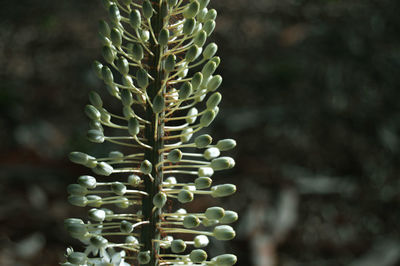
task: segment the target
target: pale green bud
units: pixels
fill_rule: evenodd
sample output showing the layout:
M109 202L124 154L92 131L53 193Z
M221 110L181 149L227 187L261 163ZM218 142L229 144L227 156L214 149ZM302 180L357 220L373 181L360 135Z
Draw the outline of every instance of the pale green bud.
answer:
M209 240L207 236L203 235L197 235L194 239L194 247L198 248L202 248L207 246L209 244Z
M210 125L215 118L216 116L215 112L212 110L208 110L201 116L200 120L200 124L202 127L206 127Z
M198 172L198 176L201 177L209 177L213 175L214 171L212 168L208 167L203 167L199 168Z
M140 39L144 42L147 42L149 40L150 36L150 32L148 30L144 30L140 29L138 31Z
M234 238L236 234L232 227L227 225L219 225L221 226L216 226L213 231L213 235L216 239L221 240L230 240Z
M207 34L204 30L200 30L202 31L198 32L193 40L194 45L198 46L196 47L201 47L205 44L207 36Z
M235 193L236 191L236 186L232 184L221 184L223 185L218 185L211 187L212 194L210 195L215 198L220 197L224 197L229 196Z
M225 211L225 215L220 219L219 220L220 223L225 224L229 224L234 222L237 221L238 217L238 214L236 212L232 211Z
M116 194L120 196L121 196L125 194L127 189L125 185L120 182L115 182L111 184L111 190Z
M203 26L203 30L207 33L207 36L211 36L210 35L214 30L216 25L214 20L209 20L205 22Z
M94 195L90 195L86 196L86 197L88 201L87 206L94 207L100 207L103 203L102 198L100 196Z
M127 60L123 57L119 57L116 61L116 65L119 71L122 75L127 75L129 72L129 64Z
M195 28L196 24L196 20L193 18L187 18L189 19L185 19L183 26L182 31L184 35L191 35L193 32Z
M97 92L93 91L90 91L89 94L89 100L92 105L97 109L98 108L102 108L103 103L100 96Z
M152 17L153 13L153 9L151 4L149 0L145 0L144 2L143 0L142 8L143 16L148 19Z
M218 220L214 220L214 219L211 220L207 218L203 218L202 221L202 225L206 227L209 227L217 225L219 223Z
M203 52L203 56L205 59L209 59L213 57L217 51L218 50L218 46L214 43L211 43L207 45Z
M183 240L179 239L178 239L171 241L171 251L174 253L180 253L184 252L186 248L186 244Z
M91 158L92 157L86 154L81 152L72 152L69 154L69 158L71 162L78 164L84 165L88 163L88 162Z
M161 46L165 46L168 45L169 37L169 31L167 29L163 28L160 32L158 37L158 41Z
M97 182L95 178L91 176L85 175L81 176L80 176L77 181L80 185L85 187L87 188L94 189L96 186Z
M109 123L111 119L111 115L109 113L106 109L102 108L100 111L101 115L100 120L101 118L101 121L105 123Z
M140 132L139 121L135 118L130 118L128 121L128 131L130 135L135 136Z
M216 64L217 68L218 67L221 61L220 57L216 56L214 56L214 57L209 60L213 62Z
M203 134L195 138L195 144L197 148L204 148L211 144L212 142L212 138L211 136L207 134Z
M101 114L97 108L92 105L86 105L84 111L88 118L92 120L99 121L101 117Z
M207 14L208 10L207 8L202 8L202 10L201 8L196 16L197 20L202 23L205 21L205 18Z
M200 221L199 218L194 215L187 215L189 216L185 216L183 220L183 226L186 228L192 228L196 227L200 225Z
M132 57L134 60L138 61L142 60L144 56L143 48L140 43L135 43L133 44L129 44L128 47L128 52Z
M192 45L187 51L185 55L185 60L190 63L191 62L197 59L198 57L201 53L202 49L196 46L197 45Z
M203 80L203 76L201 72L197 72L197 74L196 72L192 78L191 82L193 90L197 90L200 85L201 84Z
M68 202L73 205L76 206L80 207L84 207L86 206L88 201L86 197L84 196L73 196L73 195L68 197Z
M164 97L163 97L160 95L156 95L153 100L153 112L157 114L162 112L164 110L165 104Z
M221 170L230 169L234 167L235 163L235 161L230 157L222 157L214 159L211 162L211 166L213 169L214 170Z
M207 13L204 19L205 21L212 20L214 21L216 19L217 15L217 11L214 9L210 9Z
M205 159L210 160L216 158L220 155L220 151L219 149L215 147L211 147L211 148L206 149L203 155Z
M129 198L123 197L122 197L118 199L119 201L120 202L116 203L116 207L117 206L120 208L128 208L131 204L128 199Z
M91 220L99 222L101 222L105 220L106 214L104 210L93 208L88 211L88 216Z
M171 236L167 236L162 239L164 241L160 243L160 247L164 249L167 249L171 247L171 242L173 241L173 237Z
M136 187L141 183L141 179L138 175L132 174L133 175L129 175L128 178L127 182L131 185L131 186Z
M172 185L177 184L177 181L175 177L167 177L169 178L165 179L163 183Z
M90 243L94 246L98 248L105 248L108 244L108 240L105 238L101 236L97 235L94 236L90 238Z
M231 266L237 263L237 258L235 255L231 254L225 254L213 258L211 262L215 262L216 263L212 265L221 266Z
M122 90L120 95L122 104L124 105L122 106L131 106L133 102L133 98L131 92L128 90Z
M199 12L200 6L200 5L197 0L191 2L185 9L183 13L184 18L191 18L195 17L198 12Z
M198 112L197 108L193 107L188 111L187 116L191 116L185 119L188 124L192 124L196 121Z
M193 136L192 131L193 133L193 129L191 128L187 128L183 130L182 130L181 134L185 136L181 136L181 138L180 138L182 142L188 142L191 138Z
M189 82L184 82L180 88L178 93L179 95L179 99L183 100L184 99L188 98L191 95L192 91L192 84Z
M101 131L103 131L103 126L102 128L101 122L92 120L90 120L89 123L89 128L91 129L95 129Z
M96 167L92 168L93 172L97 174L107 176L111 175L113 171L113 167L110 165L104 162L101 162L97 164Z
M200 5L200 9L206 8L210 1L211 0L198 0L198 1Z
M222 83L222 77L220 75L216 75L214 76L208 81L207 86L207 90L209 91L213 91L217 90Z
M72 252L72 253L68 255L67 260L68 262L73 264L80 265L86 264L87 260L87 257L85 253L79 252Z
M99 33L103 36L108 38L110 36L110 32L111 32L110 28L106 21L102 20L100 20L98 26L99 29Z
M171 54L171 55L168 56L165 61L165 71L170 72L174 70L176 62L176 56Z
M166 204L167 200L167 196L164 192L160 192L156 194L153 198L153 205L157 207L157 208L161 208Z
M148 76L148 74L146 70L142 68L139 68L136 74L138 86L144 89L148 86L149 81Z
M145 174L147 174L151 173L152 169L152 165L150 161L146 160L145 160L141 163L140 170L141 172Z
M113 81L114 81L112 72L111 71L109 67L107 66L103 66L102 69L102 74L104 82L108 85L112 85Z
M118 98L119 91L118 87L114 84L110 83L112 84L106 84L106 88L107 90L110 94L111 95L114 97Z
M209 98L206 103L207 109L213 109L218 106L218 105L221 101L222 99L222 95L219 93L217 92L215 93L209 97Z
M103 132L99 130L94 129L90 129L89 131L88 129L87 136L88 140L95 143L103 143L105 139Z
M137 238L133 236L127 236L125 240L125 243L136 245L140 243L139 242Z
M201 71L203 75L204 78L207 78L211 76L215 71L217 67L215 63L211 61L210 61L206 63L203 67L202 71Z
M187 203L193 201L194 197L193 193L188 190L182 189L184 190L181 190L178 194L178 201L182 203Z
M171 151L168 154L167 158L170 162L175 163L179 162L182 158L182 153L179 149L175 149Z
M121 221L120 227L120 231L123 233L131 233L133 230L133 224L127 221L123 220L124 221Z
M113 45L117 47L120 47L122 43L122 36L120 30L116 28L113 28L111 31L110 35L110 39L111 39Z
M219 150L223 151L227 151L232 149L236 147L236 141L233 139L225 139L217 142L216 146L217 146Z
M120 11L119 10L117 6L118 5L112 4L111 4L109 8L109 13L110 19L113 23L118 24L121 19Z
M67 191L70 195L77 196L84 196L88 193L87 188L79 184L69 184L67 187Z
M208 207L205 213L205 217L206 215L207 219L214 220L218 220L222 218L225 214L225 210L223 208L219 207L210 207L209 209Z
M207 253L203 250L199 249L195 249L194 251L193 249L189 256L190 260L194 263L200 263L204 262L207 258Z
M140 28L141 22L141 15L139 11L139 10L136 9L131 12L129 17L130 23L130 24L134 30L136 30Z
M103 79L102 73L102 69L103 65L99 62L95 60L93 63L92 67L98 78Z
M203 189L208 188L210 187L212 183L212 179L208 177L199 177L195 179L195 183L196 189Z

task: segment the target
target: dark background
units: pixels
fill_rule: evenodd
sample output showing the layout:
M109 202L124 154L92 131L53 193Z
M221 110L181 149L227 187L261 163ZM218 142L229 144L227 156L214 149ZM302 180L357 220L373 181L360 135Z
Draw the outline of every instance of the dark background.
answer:
M238 164L233 170L218 175L221 181L237 183L238 193L221 204L225 207L239 211L241 218L235 225L239 236L228 244L214 243L213 253L228 252L238 254L239 265L280 266L400 266L400 185L399 140L400 126L400 1L394 0L213 0L210 5L218 10L217 27L212 39L219 44L218 55L223 59L218 71L225 78L221 90L223 97L220 114L210 130L215 139L230 137L238 140L238 146L232 154ZM101 58L96 22L106 14L99 1L20 0L2 2L0 13L0 265L57 265L68 245L77 245L63 230L62 222L65 217L84 215L79 208L70 206L66 201L65 186L87 171L69 162L66 155L73 150L97 152L104 148L86 141L87 120L82 110L86 103L89 90L96 89L106 98L104 87L91 71L91 61Z

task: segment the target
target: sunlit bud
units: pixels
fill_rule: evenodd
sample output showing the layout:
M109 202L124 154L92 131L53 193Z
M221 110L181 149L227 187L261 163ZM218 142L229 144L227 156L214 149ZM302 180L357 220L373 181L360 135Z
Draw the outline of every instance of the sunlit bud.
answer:
M103 132L99 130L94 129L90 129L89 131L88 129L87 136L88 140L95 143L103 143L105 139Z
M129 72L129 64L127 60L123 57L119 57L116 61L116 65L119 71L122 75L127 75Z
M100 20L98 25L99 31L100 34L105 37L109 37L110 35L110 28L106 21L102 20Z
M225 213L224 217L222 217L219 221L220 223L225 224L229 224L234 222L237 221L238 217L238 214L236 212L232 211L225 211Z
M168 56L165 61L165 70L168 72L170 72L174 70L176 62L176 56L171 54L171 55Z
M99 62L95 60L93 63L92 67L97 76L101 79L103 79L102 73L102 69L103 65Z
M91 220L99 222L101 222L105 220L106 214L104 210L93 208L88 211L88 216Z
M103 66L102 69L102 73L103 79L107 85L111 85L113 82L113 75L109 67L107 66Z
M186 121L188 124L192 124L196 121L198 112L197 108L194 107L192 108L188 111L187 116L191 116L187 118L186 117Z
M124 195L125 194L127 189L125 185L120 182L113 182L111 185L111 190L116 194L120 196Z
M218 67L221 61L221 60L219 56L214 56L214 57L209 60L213 62L216 64L217 68Z
M197 59L198 57L201 53L202 49L196 46L197 45L192 45L187 51L185 55L185 60L190 63L191 62Z
M208 188L210 187L212 183L212 179L211 179L208 177L199 177L195 179L195 183L196 189L203 189Z
M205 16L207 15L208 9L206 8L202 8L202 10L201 8L196 16L196 18L199 22L203 23L205 20Z
M144 2L143 0L142 8L143 16L148 19L152 17L153 13L153 9L151 4L149 0L145 0Z
M176 178L171 176L171 177L166 178L163 183L172 185L177 184L177 182Z
M183 220L183 226L186 228L192 228L196 227L200 225L200 221L199 218L194 215L187 215L189 216L185 216Z
M200 8L202 9L206 7L207 7L208 3L209 5L210 0L198 0L199 4L200 4Z
M214 20L209 20L205 22L203 26L203 30L207 33L207 36L211 36L210 35L214 30L216 25Z
M114 28L112 30L111 29L110 38L114 46L119 47L121 46L122 42L122 36L120 30L116 29L118 28Z
M92 105L86 105L84 111L87 116L89 119L99 121L101 116L101 114L98 110L97 108Z
M137 258L138 261L140 265L144 264L148 264L150 261L151 260L150 251L142 251L138 253Z
M202 248L207 246L209 244L209 240L207 236L203 235L197 235L194 239L194 247L198 248Z
M124 221L121 221L120 227L120 231L123 233L131 233L133 230L133 224L127 221L123 220Z
M80 185L91 189L95 188L97 183L95 178L91 176L85 175L81 176L80 176L77 181Z
M216 263L211 265L220 266L231 266L237 263L237 258L235 255L231 254L225 254L223 255L222 255L215 257L210 261Z
M204 19L206 21L211 20L215 20L217 16L217 11L214 9L210 9L207 13Z
M225 214L225 210L223 208L219 207L211 207L206 209L205 215L208 219L213 220L218 220L222 218Z
M185 99L189 97L191 95L192 91L192 84L189 82L184 82L180 88L178 93L179 95L179 99Z
M102 198L100 196L94 195L87 195L86 197L88 201L87 206L94 207L100 207L103 203Z
M212 138L211 136L207 134L203 134L195 138L195 144L197 148L204 148L210 144L212 143Z
M86 264L87 258L86 254L81 252L72 252L72 253L68 255L67 260L68 262L73 264L80 265Z
M182 153L179 149L175 149L171 151L168 154L167 159L171 162L175 163L179 162L182 158Z
M142 68L139 68L136 74L138 86L144 89L145 88L148 86L149 81L148 74L146 70Z
M160 247L164 249L170 248L171 244L172 240L173 242L173 237L171 236L167 236L162 239L164 241L160 243Z
M218 185L211 187L212 194L210 195L215 198L218 197L224 197L229 196L235 193L236 191L236 186L232 184L225 184L221 185Z
M171 241L171 251L174 253L180 253L184 252L186 248L186 244L183 240L179 239L178 239Z
M219 141L218 141L216 145L221 151L225 151L230 150L236 147L236 141L233 139L224 139Z
M197 90L201 83L202 83L203 79L203 74L200 72L198 72L194 74L191 81L193 89L193 90Z
M199 168L198 172L198 176L201 177L209 177L213 175L214 171L212 168L208 167L203 167Z
M113 23L118 24L121 19L120 11L119 10L117 6L118 5L113 4L111 6L110 4L109 10L109 14L110 18Z
M120 208L128 208L131 204L128 199L129 198L123 197L122 197L118 199L118 203L116 203L116 207L117 206Z
M215 63L211 61L210 61L206 63L203 67L202 71L201 71L203 75L204 78L207 78L211 76L215 71L217 67Z
M158 41L161 46L166 46L168 44L169 36L169 31L167 29L163 28L160 32L158 37Z
M78 164L84 165L89 161L91 156L88 155L84 153L80 152L72 152L70 153L69 154L69 158L71 162Z
M132 43L128 44L128 52L132 57L134 60L138 61L142 60L144 56L143 47L138 43L130 44Z
M195 29L196 21L194 18L187 18L189 19L185 19L183 26L182 31L184 35L191 35Z
M195 38L193 40L194 45L198 46L196 47L201 47L205 44L207 36L207 33L203 30L200 31L200 32L196 34Z
M135 136L140 132L139 121L135 118L130 118L128 121L128 131L130 135Z
M158 94L154 97L153 102L153 112L157 114L162 112L164 110L165 104L164 97L162 97L162 96Z
M90 243L94 246L98 248L105 248L108 244L108 240L105 238L101 236L97 235L94 236L90 238Z
M230 157L221 157L219 158L213 159L211 162L211 167L215 170L222 170L229 169L235 166L235 161Z
M198 249L194 249L196 250L192 250L189 257L192 262L196 263L200 263L204 262L207 258L207 254L204 250Z
M200 120L200 124L202 127L206 127L210 125L215 118L216 116L215 112L212 110L208 110L201 116Z
M165 193L161 192L157 193L153 198L153 205L157 207L157 208L161 208L165 205L167 201L167 197Z
M88 192L86 188L83 186L79 184L69 184L67 187L67 191L70 195L79 196L85 196L87 193Z
M234 238L236 234L232 227L227 225L219 225L221 226L216 226L213 231L213 234L216 239L221 240L230 240Z
M218 220L214 220L214 219L211 220L207 218L203 218L202 221L202 225L206 227L209 227L217 225L219 223Z
M216 158L220 155L220 151L219 149L215 147L211 147L211 148L206 149L203 155L205 159L210 160Z
M220 75L216 75L212 77L207 84L207 87L208 91L213 91L217 90L222 83L222 77Z
M136 245L140 243L139 242L137 238L133 236L127 236L125 240L125 243L130 244Z
M211 43L207 45L203 52L203 56L205 59L209 59L214 56L218 49L218 47L215 43Z
M69 196L68 198L68 202L73 205L75 206L84 207L86 206L88 201L86 197L84 196Z
M180 137L182 138L180 138L182 142L188 142L191 138L193 136L192 131L193 133L193 129L191 128L187 128L183 130L182 130L181 134L184 135Z
M186 77L187 73L188 75L188 70L190 70L186 67L182 68L184 69L180 69L182 70L178 72L178 76L179 78L183 78Z
M131 12L129 17L130 23L130 24L134 30L136 30L140 28L141 20L141 15L139 11L139 10L136 9Z
M221 102L222 96L220 93L217 92L215 93L209 97L209 98L206 103L207 109L213 109Z
M94 173L101 175L108 176L113 173L113 167L110 165L104 162L100 162L92 169Z
M183 13L184 18L191 18L195 17L198 12L200 8L200 4L195 0L186 7Z
M150 36L150 32L148 30L144 30L140 29L138 31L140 39L144 42L147 42L148 41Z
M194 197L193 193L187 190L183 190L185 189L181 190L178 194L178 201L182 203L187 203L193 201Z
M128 181L129 185L134 186L132 187L136 187L141 183L141 179L138 175L132 174L133 175L129 175L128 178L127 183Z
M141 172L145 174L147 174L151 173L152 169L152 165L150 161L146 160L145 160L141 163L140 170Z

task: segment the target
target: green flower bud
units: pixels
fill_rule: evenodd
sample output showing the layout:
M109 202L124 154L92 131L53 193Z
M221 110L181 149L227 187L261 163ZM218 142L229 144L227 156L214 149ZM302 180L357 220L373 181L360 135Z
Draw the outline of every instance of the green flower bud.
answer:
M153 112L157 114L162 112L164 110L165 104L164 97L163 97L160 95L156 95L153 100Z
M207 14L208 10L207 8L202 8L202 10L201 8L196 16L197 20L202 23L205 21L205 18Z
M191 81L192 86L193 90L197 90L200 85L201 84L203 80L203 76L201 72L198 72L194 74Z
M97 175L102 175L107 176L111 175L113 171L113 167L110 165L104 162L100 162L92 169L94 173L99 174Z
M122 90L120 95L122 104L124 105L122 106L131 106L133 102L133 98L131 92L128 90Z
M182 203L187 203L193 201L194 197L193 193L187 190L184 189L182 190L178 193L178 201Z
M194 239L194 247L198 248L202 248L207 246L209 244L209 240L207 236L203 235L197 235Z
M150 251L142 251L138 253L137 259L140 265L144 264L148 264L150 261L151 260Z
M97 235L94 236L90 238L90 243L94 246L98 248L105 248L108 244L108 240L105 238L101 236Z
M144 42L147 42L149 40L150 36L150 32L148 30L144 30L140 29L138 31L140 39Z
M101 114L98 110L97 108L92 105L86 105L84 111L87 116L89 119L99 121L101 116Z
M184 35L191 35L195 29L196 21L194 18L187 18L189 19L185 19L183 26L182 31Z
M103 66L102 69L102 73L103 79L107 85L111 85L113 82L113 75L109 67L107 66Z
M101 222L105 220L106 214L104 210L93 208L88 211L88 216L91 220L99 222Z
M192 108L188 111L187 116L191 116L185 119L188 124L192 124L196 122L198 112L197 108L194 107Z
M225 254L213 258L212 261L212 262L216 262L215 266L216 265L221 266L231 266L237 263L237 258L235 255L231 254Z
M142 68L139 68L136 74L138 86L141 88L145 89L148 85L149 81L148 74L146 70Z
M161 208L165 205L167 201L167 197L165 193L161 192L157 193L153 198L153 205L157 207L157 208Z
M87 201L88 201L86 197L84 196L69 196L68 198L68 202L72 205L80 207L85 207L87 205Z
M173 237L171 236L167 236L162 239L164 241L160 243L160 247L164 249L167 249L171 247L171 242L173 241Z
M232 149L236 147L236 141L233 139L226 139L218 141L216 145L219 149L219 150L223 151L227 151Z
M139 11L139 10L136 9L131 12L129 17L130 23L130 24L134 30L136 30L140 28L141 22L141 15Z
M222 96L220 93L217 92L215 93L211 96L209 98L206 103L207 109L211 110L218 106L219 103L221 102Z
M147 175L148 174L150 174L152 170L152 165L150 161L146 160L145 160L141 163L140 170L141 172Z
M69 233L79 233L81 236L87 233L87 231L86 227L84 223L81 219L75 218L68 218L64 220L64 226Z
M196 45L192 45L187 51L185 55L185 60L190 63L197 59L198 57L201 53L201 48L197 47Z
M234 222L237 221L238 217L238 214L236 212L232 211L225 211L225 215L220 219L219 220L220 223L225 224L229 224Z
M207 258L207 253L203 250L199 249L195 249L194 251L193 249L189 256L190 260L194 263L200 263L204 262Z
M151 4L149 0L145 0L144 2L143 0L142 8L143 16L148 19L152 17L153 13L153 9Z
M125 185L120 182L113 182L111 186L111 190L117 195L121 196L125 194L127 189Z
M208 227L214 226L218 224L219 223L218 220L211 220L207 218L203 218L202 223L203 226Z
M140 243L139 242L137 238L133 236L127 236L125 240L125 243L136 245Z
M80 185L85 187L87 188L94 189L96 186L97 182L95 178L91 176L85 175L81 176L80 176L77 181Z
M205 22L203 26L203 30L207 33L207 37L208 35L209 37L214 30L216 25L214 20L209 20Z
M214 220L218 220L222 218L225 214L225 210L223 208L219 207L210 207L209 209L208 207L205 213L205 217L206 215L207 219Z
M158 41L161 46L165 46L168 45L169 37L169 31L167 29L163 28L160 32L158 36Z
M177 181L175 177L167 177L169 178L165 179L163 183L166 184L172 185L177 184Z
M110 19L113 23L118 24L121 19L120 11L119 10L117 6L118 5L112 4L111 4L109 8L109 13Z
M195 144L197 148L204 148L211 144L212 142L212 137L210 135L206 134L202 135L201 135L195 138Z
M103 143L105 139L103 132L99 130L94 129L90 129L89 131L88 129L87 136L88 140L95 143Z
M70 161L74 163L83 165L87 164L90 158L90 156L84 153L80 152L71 152L69 155L69 157Z
M216 158L220 155L220 151L219 149L215 147L211 147L211 148L206 149L203 155L205 159L210 160Z
M119 71L122 75L127 75L129 72L129 64L127 60L123 57L119 57L116 61L116 65Z
M111 116L107 110L103 108L100 111L101 115L100 120L101 118L101 121L107 124L110 123L111 117Z
M130 118L128 121L128 131L130 135L135 136L140 132L140 128L139 125L140 127L139 121L135 118Z
M171 241L171 251L174 253L180 253L184 252L186 248L186 244L183 240L179 239L178 239Z
M165 61L165 70L166 72L170 72L174 70L176 62L176 56L171 54L171 55L168 56Z
M127 221L123 220L124 221L121 221L120 227L120 231L123 233L131 233L133 230L133 224Z
M103 36L108 38L110 36L110 32L111 32L110 28L106 21L102 20L100 20L98 26L99 29L99 33Z
M182 143L187 142L191 139L192 135L193 137L192 131L193 133L193 129L191 128L187 128L183 130L182 130L181 134L184 135L180 137Z
M207 33L203 30L200 31L200 32L196 34L195 38L193 40L194 45L198 46L196 47L201 47L205 44L207 36Z
M215 170L221 170L230 169L234 167L235 163L235 161L230 157L221 157L219 158L213 159L211 162L211 167Z
M179 99L183 100L184 99L188 98L191 95L192 91L192 84L189 82L184 82L180 88L178 93L179 95Z
M126 182L130 183L128 184L134 187L140 186L139 185L141 182L141 178L138 176L134 174L128 176L128 181Z
M135 117L135 113L134 112L130 106L124 106L123 109L123 116L128 119L134 117Z
M210 1L211 0L198 0L198 1L200 5L200 9L206 8Z
M138 61L142 60L144 56L143 48L139 43L135 43L133 44L129 44L128 47L128 52L132 57L134 60Z
M215 119L216 115L214 111L212 110L208 110L201 116L200 121L200 125L203 127L208 127L212 122Z
M171 151L168 154L167 158L170 162L175 163L179 162L182 158L182 153L179 149L175 149Z
M122 36L120 30L116 29L118 28L113 28L111 31L110 35L110 39L111 39L113 45L117 47L120 47L122 43Z
M172 7L176 5L178 1L179 0L167 0L169 6Z
M203 52L203 56L205 59L209 59L213 57L217 51L218 50L218 46L214 43L209 43L211 44L208 44L206 48L205 48Z
M202 71L201 71L203 75L204 78L207 78L211 76L215 71L217 67L215 63L211 61L210 61L206 63L203 67Z
M236 234L232 227L227 225L219 225L221 226L216 226L213 231L213 234L216 239L221 240L230 240L234 238Z
M87 188L79 184L69 184L67 187L67 191L70 195L77 196L84 196L88 193Z
M87 260L87 257L85 253L79 252L72 252L72 253L68 255L67 260L68 262L73 264L80 265L86 264Z
M209 60L213 62L216 64L217 68L218 67L221 61L220 57L216 56L214 56L214 57Z
M119 90L115 84L109 83L111 84L106 84L106 88L110 95L112 95L114 97L118 98Z
M229 196L235 193L236 191L236 186L232 184L224 184L222 185L218 185L211 187L212 194L210 195L215 198L220 197L224 197Z
M103 79L102 73L102 69L103 65L99 62L95 60L93 63L92 67L97 76L101 79Z
M89 95L89 99L90 103L97 109L98 107L99 109L103 107L102 106L103 103L100 96L99 95L99 94L94 91L90 91Z
M102 198L100 196L94 195L90 195L86 196L86 197L88 201L87 206L94 207L100 207L103 203Z
M216 19L217 15L217 11L214 9L210 9L207 13L204 19L205 21L212 20L214 21Z
M100 130L98 131L103 131L103 128L100 122L98 121L90 120L89 123L89 128L91 129Z
M131 207L131 204L128 199L129 198L123 197L122 197L118 199L119 201L120 202L116 203L116 207L117 206L120 208L124 208L124 209L129 207L130 205Z
M214 90L218 89L222 82L222 77L220 75L216 75L211 78L207 84L207 87L208 91L216 91Z
M200 221L199 218L194 215L187 215L189 216L185 216L183 220L183 226L186 228L192 228L196 227L200 225Z
M203 167L199 168L198 172L198 176L201 177L209 177L213 175L214 171L212 168L208 167Z
M123 160L117 160L123 157L125 155L122 152L118 151L112 151L110 152L109 153L109 157L114 159L114 162L120 162Z
M195 0L188 5L183 12L184 19L185 18L191 18L195 17L198 12L199 12L200 6L200 5L197 0Z
M195 179L195 183L196 189L203 189L208 188L210 187L212 183L212 179L208 177L199 177Z

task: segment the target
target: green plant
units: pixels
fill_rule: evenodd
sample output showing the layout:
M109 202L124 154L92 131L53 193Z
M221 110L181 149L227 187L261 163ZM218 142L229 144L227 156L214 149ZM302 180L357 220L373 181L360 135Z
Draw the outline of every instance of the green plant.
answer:
M216 10L207 8L209 0L160 0L156 1L104 0L103 4L109 12L111 25L102 20L99 24L99 32L103 45L102 54L109 67L96 61L93 66L99 78L103 80L109 93L122 103L122 115L113 114L105 109L100 96L95 91L89 94L90 105L86 105L85 112L90 120L87 138L94 143L112 142L136 153L124 155L121 151L111 151L107 157L96 158L81 152L71 152L70 161L89 167L99 177L79 176L77 184L68 185L69 202L75 206L91 207L88 212L89 222L85 223L80 219L72 218L66 219L65 225L71 236L80 240L87 245L85 252L74 252L70 247L67 251L67 261L63 265L230 265L236 264L236 255L225 254L207 260L207 253L202 249L209 243L208 236L221 240L229 240L235 237L235 231L228 224L237 220L237 213L218 207L210 207L203 213L187 213L183 208L173 211L165 206L167 202L182 204L190 202L196 197L207 195L218 198L231 195L237 190L233 184L212 185L211 175L216 171L234 167L234 160L229 157L220 157L220 152L235 148L236 142L231 139L223 139L212 145L212 138L209 134L197 135L201 129L210 125L218 113L221 94L216 92L223 79L214 73L220 62L220 58L216 56L217 46L214 42L205 46L206 39L215 28ZM198 111L196 104L201 105L204 110ZM109 209L109 205L118 207L114 211Z

